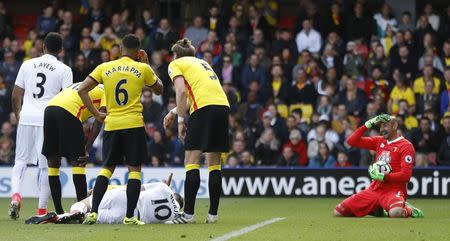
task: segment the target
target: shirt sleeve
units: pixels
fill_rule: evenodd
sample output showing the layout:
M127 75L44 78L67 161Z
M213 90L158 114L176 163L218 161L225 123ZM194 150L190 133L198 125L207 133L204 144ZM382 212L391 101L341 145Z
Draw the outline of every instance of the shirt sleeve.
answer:
M145 85L149 86L153 86L156 82L157 81L157 77L153 70L150 66L146 65L146 67L144 69L144 77Z
M403 183L408 183L412 175L412 169L413 171L415 152L413 147L411 143L402 149L401 156L399 161L401 162L400 171L393 173L386 174L384 181L394 183L392 182Z
M369 129L364 125L363 125L356 130L348 137L347 142L350 145L355 147L367 149L376 151L378 145L379 139L378 137L363 137L363 134Z
M169 64L168 71L168 75L169 75L171 80L173 81L175 77L180 76L182 76L183 75L177 63L176 62L172 62Z
M102 70L103 64L102 64L98 66L88 75L92 78L97 82L100 84L103 83L102 76Z
M64 78L62 83L62 87L63 89L68 87L69 86L73 84L73 74L71 69L69 68L67 68L67 72L66 70L64 75L63 79Z
M16 85L23 89L25 88L25 84L24 73L25 70L24 69L25 62L24 64L22 64L18 72L18 76L17 74L15 85Z

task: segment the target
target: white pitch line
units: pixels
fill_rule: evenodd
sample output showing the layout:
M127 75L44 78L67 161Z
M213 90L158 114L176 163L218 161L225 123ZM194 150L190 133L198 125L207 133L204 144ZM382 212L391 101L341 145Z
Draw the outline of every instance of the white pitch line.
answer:
M285 219L283 216L283 218L277 217L279 218L275 218L258 223L254 224L255 225L248 226L239 230L237 230L227 233L224 235L211 240L212 241L225 241L230 239L236 237L240 236L255 230L259 228L261 228L267 225L273 224L273 223L281 221Z

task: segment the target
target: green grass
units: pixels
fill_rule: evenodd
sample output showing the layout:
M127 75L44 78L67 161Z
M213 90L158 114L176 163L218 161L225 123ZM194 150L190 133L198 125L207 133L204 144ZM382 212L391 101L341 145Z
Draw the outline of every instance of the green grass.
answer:
M36 199L25 199L20 219L16 221L10 220L6 214L10 199L0 199L0 206L3 210L0 220L0 240L104 240L108 241L115 240L208 240L245 227L276 217L285 217L285 220L269 225L238 237L232 240L281 240L285 241L296 240L397 240L419 241L428 240L449 240L450 232L450 201L445 199L439 200L415 199L409 201L425 212L426 217L422 219L394 219L369 217L365 218L332 218L331 214L334 207L341 199L322 198L303 198L299 199L271 198L223 198L221 202L219 224L203 224L208 205L207 199L197 201L196 225L146 225L141 227L118 225L94 225L90 226L78 225L24 225L25 218L33 214L37 203ZM64 204L67 210L73 200L65 199Z

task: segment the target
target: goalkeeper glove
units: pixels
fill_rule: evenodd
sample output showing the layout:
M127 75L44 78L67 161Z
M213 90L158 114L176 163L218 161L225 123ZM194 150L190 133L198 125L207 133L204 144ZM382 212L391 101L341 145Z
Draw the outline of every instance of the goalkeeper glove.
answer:
M385 123L389 121L390 121L391 118L390 115L386 114L382 114L372 118L365 122L365 126L369 129L375 126L380 123Z
M384 180L385 174L380 172L377 166L375 165L370 165L368 171L370 176L373 180L377 180L382 181Z

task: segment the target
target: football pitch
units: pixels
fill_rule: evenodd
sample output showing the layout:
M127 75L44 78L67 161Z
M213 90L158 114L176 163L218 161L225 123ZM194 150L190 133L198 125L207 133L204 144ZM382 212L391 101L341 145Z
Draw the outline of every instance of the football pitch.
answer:
M16 221L10 220L7 214L10 199L2 198L0 202L1 211L0 220L0 240L10 241L15 240L126 240L136 241L141 240L241 240L256 240L260 241L273 240L289 241L294 240L372 240L376 241L387 240L417 240L421 241L430 240L449 240L450 232L450 200L413 199L409 201L423 210L426 217L422 219L396 219L368 217L364 218L335 218L331 216L333 208L342 199L328 198L222 198L219 212L220 216L218 224L204 224L208 204L208 200L198 199L196 207L196 224L182 225L167 225L161 224L138 226L110 225L58 225L54 224L28 225L24 224L24 220L34 213L37 199L25 199L20 218ZM65 198L64 207L68 210L73 200Z

